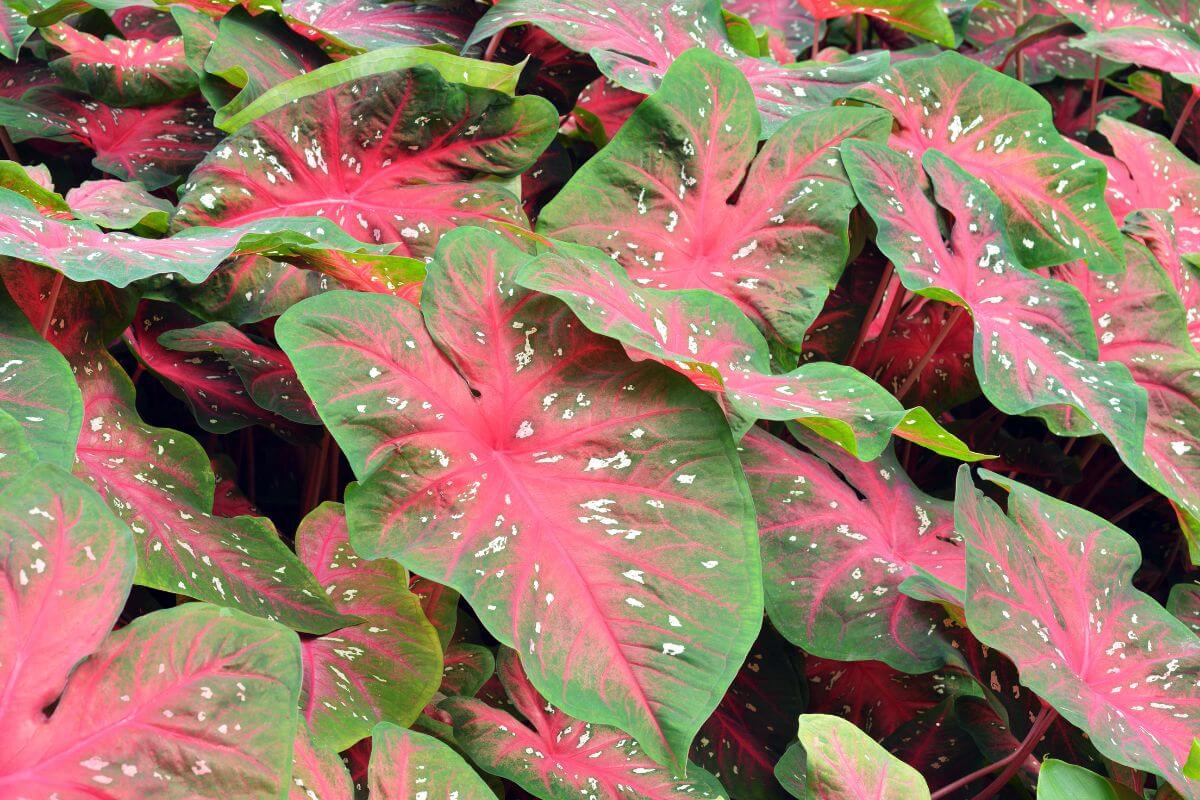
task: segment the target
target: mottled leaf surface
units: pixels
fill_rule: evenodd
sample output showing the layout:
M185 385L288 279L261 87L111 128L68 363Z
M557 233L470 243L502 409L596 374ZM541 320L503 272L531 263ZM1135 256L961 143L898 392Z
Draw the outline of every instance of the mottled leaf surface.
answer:
M404 800L421 797L431 800L495 800L495 795L470 765L449 746L427 735L403 729L389 723L381 723L373 732L368 784L371 798L381 800Z
M1200 785L1181 775L1200 712L1200 639L1146 594L1133 587L1131 580L1142 556L1132 537L1093 514L996 474L981 470L981 475L1008 491L1008 515L973 486L967 469L960 471L956 502L957 528L967 541L967 624L980 641L1005 653L1019 667L1021 682L1052 704L1065 719L1087 732L1096 748L1109 759L1164 776L1187 798L1200 797Z
M339 612L363 620L357 625L342 628L301 643L305 666L300 709L317 743L336 751L344 750L368 735L380 720L410 726L438 687L442 676L442 655L436 632L426 618L415 595L407 589L407 575L399 565L388 560L370 561L360 558L350 546L344 511L340 504L326 503L314 510L302 522L296 537L297 554L316 578Z
M724 418L714 403L681 376L652 363L631 364L613 342L591 335L558 300L517 289L509 276L529 257L492 233L460 231L445 239L422 292L422 313L405 301L378 295L330 293L304 301L281 317L275 332L360 480L347 496L352 544L363 557L392 556L417 573L459 590L497 640L517 648L534 685L568 713L629 730L655 758L681 760L696 731L720 699L751 644L761 622L757 546L749 497Z
M285 15L292 28L308 38L353 51L367 51L402 45L421 46L441 44L460 49L471 29L472 20L469 7L464 4L449 2L385 2L381 0L287 0L281 4Z
M686 777L674 777L669 769L649 758L637 741L618 729L577 719L546 702L527 679L514 652L504 650L499 659L499 673L510 701L525 720L475 699L451 698L440 705L453 717L456 741L483 769L515 782L533 794L551 800L571 800L583 796L604 800L663 800L680 797L721 798L725 795L719 783L699 767L689 765Z
M751 87L731 63L698 48L682 55L669 69L661 87L638 107L603 152L583 166L539 216L539 230L557 238L601 248L615 258L639 284L660 289L709 289L730 298L770 336L799 350L805 332L839 278L848 255L847 220L856 202L837 155L839 144L850 138L885 139L891 120L873 109L837 108L803 114L779 128L759 153Z
M102 39L60 23L43 30L43 38L67 54L49 62L49 67L66 88L82 92L98 102L118 107L155 105L183 98L194 91L197 85L196 76L185 61L183 39L178 36L157 40L146 38L123 39L110 35Z
M1035 90L955 53L947 52L935 57L902 62L875 83L855 92L852 97L891 111L897 122L890 144L897 150L919 160L926 151L935 148L985 184L1000 198L1004 226L1025 267L1036 268L1084 257L1092 268L1102 272L1118 272L1123 264L1118 229L1103 200L1103 165L1081 155L1054 129L1050 107Z

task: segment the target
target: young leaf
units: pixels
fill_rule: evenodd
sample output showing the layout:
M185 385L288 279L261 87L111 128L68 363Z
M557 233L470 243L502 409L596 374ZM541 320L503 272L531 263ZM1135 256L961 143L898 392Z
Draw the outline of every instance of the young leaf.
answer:
M794 0L733 0L723 4L725 8L745 18L757 28L764 27L783 35L787 49L793 54L811 50L814 28L818 23L801 2ZM786 63L783 59L777 57L782 63Z
M955 47L955 35L945 11L940 4L931 0L888 0L882 3L864 3L857 0L797 0L797 4L803 7L810 15L820 20L829 20L854 14L862 14L876 18L891 26L949 48Z
M853 368L831 363L809 363L783 375L771 375L769 346L757 329L730 300L706 290L662 290L639 287L618 264L592 248L557 244L555 248L517 270L515 282L562 299L589 329L621 341L629 352L647 355L684 374L702 388L713 391L727 404L732 426L738 437L757 419L799 420L864 460L875 459L887 445L892 432L957 457L975 457L959 440L942 430L927 414L906 411L890 393Z
M588 333L559 301L517 289L509 276L529 257L496 235L470 228L445 238L422 292L423 315L406 302L379 295L328 293L292 307L276 325L277 336L359 479L346 497L353 545L365 557L391 556L418 573L459 590L498 641L518 648L535 686L569 714L628 730L656 760L681 763L693 736L735 674L761 623L761 593L753 512L728 428L717 406L683 378L654 364L630 364L614 344Z
M1109 759L1164 776L1187 798L1200 798L1200 784L1183 777L1182 771L1200 713L1200 639L1147 595L1132 586L1132 577L1142 557L1133 538L1095 515L986 470L979 474L1008 491L1008 515L973 486L968 469L960 469L956 495L956 526L967 542L967 624L980 641L1003 652L1019 667L1021 682L1050 702L1062 716L1088 734L1096 748Z
M1077 435L1099 428L1118 448L1127 464L1139 465L1146 422L1146 395L1120 363L1097 362L1098 348L1086 301L1074 287L1026 271L1000 227L1001 204L983 182L969 175L940 153L931 151L923 157L924 171L932 182L939 205L951 214L955 224L944 243L937 208L919 188L923 180L910 159L875 144L855 143L843 147L843 160L862 201L878 227L877 245L892 260L906 287L919 294L967 307L975 321L974 365L983 391L996 407L1008 414L1032 413L1045 418L1055 431ZM1059 419L1063 403L1083 412L1091 424L1083 431L1074 431Z
M128 595L136 563L132 536L95 493L57 467L42 463L11 481L0 492L0 565L6 581L6 591L0 595L0 612L5 622L0 634L0 729L5 731L5 752L0 757L0 774L44 724L43 710L57 699L71 671L107 637Z
M30 447L39 459L68 469L73 463L72 448L82 423L83 404L69 365L62 355L33 328L23 312L0 286L0 366L0 409L20 424Z
M801 452L758 428L742 439L742 461L758 509L767 611L779 632L814 655L842 660L875 659L909 672L923 672L943 665L953 650L945 635L939 635L945 613L939 606L911 599L900 591L900 585L918 567L955 587L965 584L964 550L955 529L951 504L925 495L913 484L890 451L868 464L808 438L804 439L825 461Z
M583 166L540 215L538 231L569 241L599 247L614 257L639 284L660 289L708 289L731 298L768 335L799 351L805 333L840 276L848 255L847 222L856 201L837 156L840 143L853 137L883 141L891 125L888 116L872 109L838 108L806 113L782 126L759 151L752 88L733 65L714 54L698 49L683 54L669 69L659 89L644 101L602 152Z
M1138 795L1126 787L1113 782L1082 767L1055 759L1047 759L1040 767L1037 784L1037 800L1079 800L1084 797L1090 800L1138 800Z
M84 400L84 424L76 450L76 474L90 482L133 531L138 544L138 583L279 620L293 629L320 634L347 625L310 573L279 538L269 520L250 517L227 519L211 516L215 481L206 455L198 443L178 431L149 427L138 416L132 385L119 366L104 352L74 364Z
M1093 33L1078 41L1078 45L1081 49L1120 63L1137 65L1160 70L1185 83L1200 87L1200 41L1184 32L1144 27L1122 27L1099 33Z
M382 722L373 732L369 779L370 797L382 800L402 800L424 794L432 800L495 800L495 795L474 770L448 746L429 736Z
M158 797L174 800L203 796L235 797L250 800L276 800L286 789L296 725L295 707L300 676L299 646L295 634L277 625L231 610L195 603L141 617L110 636L93 656L75 670L51 717L23 749L6 753L0 768L0 792L9 797Z
M722 55L749 80L762 118L762 134L768 135L799 112L823 108L855 86L878 75L887 66L887 54L857 56L841 62L782 66L770 59L746 57L731 45L717 0L681 0L668 8L626 0L613 4L590 0L501 0L482 17L468 40L468 46L490 38L511 25L533 23L573 50L591 53L603 73L618 85L644 94L655 92L672 62L696 46Z
M1092 159L1081 157L1074 147L1054 131L1050 107L1036 91L956 53L947 52L935 57L902 62L872 85L856 91L850 97L891 111L897 122L891 145L918 160L929 149L936 149L985 184L1000 200L1004 224L1024 266L1035 268L1083 258L1098 272L1119 272L1123 265L1119 231L1103 200L1104 167Z
M525 676L515 653L506 649L499 658L499 674L509 699L528 724L508 712L469 698L450 698L440 705L453 718L456 740L469 756L486 770L514 782L528 791L547 800L573 800L582 796L605 800L620 800L634 797L646 800L665 800L678 797L717 798L726 797L719 783L697 766L688 766L686 778L672 775L670 770L649 758L637 741L618 729L577 719L546 702Z
M173 207L169 201L152 195L139 183L106 179L85 182L67 191L66 202L76 217L101 227L113 230L122 230L139 227L158 233L164 232Z
M427 66L363 78L291 103L254 121L216 147L182 188L174 229L197 225L231 226L293 214L313 214L328 218L368 243L385 243L398 255L430 256L439 238L458 224L523 223L519 201L492 178L512 178L528 167L552 139L558 121L552 105L537 97L511 98L494 91L449 83Z
M361 618L361 623L301 642L305 668L300 710L317 744L341 752L368 735L380 720L410 726L436 691L442 678L442 658L437 633L425 617L417 598L408 589L405 571L392 561L364 561L350 548L344 510L339 504L325 503L310 513L300 525L296 538L297 554L314 575L341 614Z
M192 93L197 87L196 76L185 62L183 39L175 36L156 41L148 38L123 39L111 35L102 39L60 23L42 30L43 38L68 54L50 61L49 66L65 88L84 93L94 100L115 107L150 106L180 99Z
M838 717L819 714L804 714L799 719L799 742L791 747L776 768L776 777L798 800L859 800L870 797L879 800L928 800L930 794L927 784L919 772L893 756L851 723Z

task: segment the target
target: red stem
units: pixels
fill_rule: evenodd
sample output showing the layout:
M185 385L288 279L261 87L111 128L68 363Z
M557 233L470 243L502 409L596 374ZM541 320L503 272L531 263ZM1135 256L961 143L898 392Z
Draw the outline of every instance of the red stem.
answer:
M1015 26L1018 30L1025 21L1025 11L1024 0L1017 0ZM1016 55L1016 79L1024 83L1024 61L1018 48Z
M1050 726L1058 716L1057 712L1049 705L1044 705L1035 720L1017 752L997 777L974 798L974 800L988 800L1001 791L1021 768L1024 761L1032 752Z
M1101 60L1099 56L1094 56L1094 73L1091 84L1091 93L1089 113L1089 130L1093 130L1096 128L1097 116L1097 107L1100 90L1101 79L1100 78Z
M20 163L20 160L14 144L6 128L0 125L0 143L8 160L15 162Z
M819 54L820 38L820 33L821 19L814 17L813 28L813 39L811 53L811 59L816 60Z
M1181 136L1190 115L1200 96L1200 87L1194 88L1179 117L1173 130L1170 140L1172 144L1176 144Z
M904 382L896 392L897 399L902 400L919 378L921 373L936 354L953 327L957 322L964 311L963 306L958 306L953 311L925 352L911 370Z
M497 50L503 38L506 29L503 29L495 34L490 41L483 56L483 61L492 61Z
M864 22L861 14L854 14L855 36L855 53L860 53L863 49L863 36Z
M1128 516L1134 513L1157 499L1158 495L1153 492L1147 492L1144 496L1130 504L1112 517L1109 522L1115 525Z
M328 459L328 453L331 443L331 437L328 431L324 432L317 457L311 462L312 466L307 476L302 507L302 511L306 514L318 505L324 483L324 477Z
M868 307L866 315L855 340L845 360L845 364L852 365L862 349L865 343L869 327L880 309L887 289L894 273L894 268L890 260L885 267L876 290Z
M47 338L53 319L56 304L58 300L64 281L64 275L61 273L57 273L50 291L47 302L47 307L44 314L41 326L40 333L43 339Z
M876 371L883 346L891 331L902 304L903 299L906 294L902 286L898 284L896 290L888 300L888 309L879 335L876 339L868 363L869 369L863 370L871 375Z

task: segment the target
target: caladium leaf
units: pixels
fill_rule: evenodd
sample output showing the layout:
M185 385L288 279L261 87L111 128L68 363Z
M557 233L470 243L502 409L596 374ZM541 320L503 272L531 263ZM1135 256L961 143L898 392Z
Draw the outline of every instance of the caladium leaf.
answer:
M1001 204L981 180L971 177L940 153L931 150L923 157L924 171L932 181L938 202L955 220L948 243L943 241L937 207L919 190L922 180L912 160L879 145L855 143L843 147L843 159L861 200L879 228L878 247L891 258L906 287L919 294L967 307L975 321L974 364L983 393L1004 413L1042 415L1055 430L1074 436L1099 428L1121 452L1126 463L1135 467L1140 461L1146 422L1146 395L1121 363L1097 361L1098 347L1086 302L1074 287L1035 274L1021 267L1021 258L1000 229ZM1084 431L1072 430L1058 420L1062 403L1081 410L1091 422Z
M207 795L273 800L285 793L296 726L295 706L300 676L299 646L295 634L277 625L233 610L192 603L141 617L109 637L94 655L75 670L51 717L22 750L7 752L0 770L0 792L9 797L139 797L188 798Z
M350 800L354 797L353 784L350 774L337 752L316 746L304 724L299 724L293 752L292 783L288 795L288 800Z
M306 568L283 543L268 520L249 517L230 519L210 516L215 481L206 455L198 443L181 432L147 426L137 415L132 384L112 358L102 351L74 365L84 400L84 424L76 450L76 474L89 481L133 531L138 544L138 583L279 620L293 629L322 634L347 624Z
M137 305L136 293L127 289L118 289L103 281L79 283L62 279L55 271L20 261L11 261L0 268L0 275L10 295L27 317L45 330L45 338L61 353L69 357L99 343L107 345L120 336L132 321Z
M159 338L179 329L189 330L197 321L171 304L144 301L139 307L137 315L124 336L125 343L145 367L178 391L202 429L214 433L227 433L257 424L267 427L288 438L296 438L300 433L300 428L277 416L255 402L233 363L211 352L192 357L159 342ZM308 400L298 388L297 393L302 401ZM290 380L295 381L294 371Z
M24 0L16 0L0 5L0 55L15 61L18 57L19 51L35 29L26 22L29 10L24 7Z
M1078 287L1088 300L1099 341L1101 358L1126 364L1134 380L1147 392L1148 402L1145 434L1141 452L1149 462L1150 470L1137 470L1150 484L1195 515L1200 515L1200 358L1189 339L1186 315L1168 276L1144 247L1130 240L1127 246L1127 270L1122 276L1093 276L1083 267L1060 269L1058 276Z
M0 487L11 479L28 471L38 460L36 455L28 444L21 424L11 415L0 409Z
M1200 784L1182 776L1200 710L1200 639L1147 595L1132 586L1132 577L1142 557L1134 539L1095 515L986 470L979 474L1008 491L1008 516L973 486L968 470L960 470L956 498L957 528L967 541L967 624L980 641L1005 653L1019 667L1021 682L1053 705L1063 717L1086 732L1099 752L1115 761L1164 776L1185 798L1200 798Z
M292 307L277 323L276 334L361 483L350 487L347 501L354 548L365 557L387 556L461 592L499 642L518 647L534 685L569 714L628 730L657 760L681 763L693 736L733 677L761 624L761 594L753 513L726 423L717 406L680 376L655 364L630 364L615 344L588 333L559 301L518 289L509 277L529 256L494 234L467 228L445 238L422 292L423 315L404 301L379 295L328 293ZM348 391L358 374L371 379ZM607 386L603 405L594 401Z
M942 673L904 674L876 660L837 661L807 656L803 665L808 688L808 711L813 713L832 714L849 720L876 739L885 739L896 733L904 724L920 714L931 710L945 699L947 686Z
M361 52L396 46L449 45L457 50L462 47L471 29L474 15L467 4L452 2L385 2L381 0L286 0L282 5L282 10L293 29L309 39L330 44L340 49Z
M636 109L609 145L582 167L539 216L539 231L570 241L599 247L614 257L638 283L662 289L707 288L731 298L770 336L799 351L805 333L838 279L848 256L847 219L856 202L837 155L839 144L854 137L883 141L891 125L888 116L872 109L838 108L805 113L777 130L759 153L751 87L732 63L698 48L682 55L669 69L660 88Z
M4 754L0 756L0 775L45 722L43 710L57 698L74 666L99 646L115 622L129 592L135 566L132 535L91 490L59 468L43 463L8 483L0 494L0 561L7 587L0 601L5 623L0 638L0 726L5 732Z
M183 98L195 91L198 79L185 61L183 37L174 36L160 40L145 38L124 39L112 36L102 39L60 23L41 30L43 38L68 55L49 61L49 67L66 88L84 93L96 101L115 107L150 106Z
M889 0L883 3L864 3L857 0L797 0L809 14L819 20L829 20L853 14L864 14L878 19L897 29L902 30L949 48L955 47L955 36L946 12L939 3L928 0Z
M1119 63L1134 64L1167 72L1179 81L1200 87L1200 41L1180 31L1141 27L1121 27L1098 33L1089 34L1078 42L1079 48Z
M798 800L858 800L869 797L879 800L928 800L930 794L928 786L919 772L890 754L852 723L839 717L819 714L804 714L799 719L799 742L789 749L776 768L776 777Z
M897 122L890 144L917 159L930 148L938 150L985 184L1000 198L1003 221L1024 265L1033 268L1085 258L1091 268L1104 272L1120 272L1122 253L1118 229L1103 200L1104 167L1093 159L1081 158L1073 146L1054 131L1049 105L1035 90L956 53L946 52L935 57L902 62L871 86L855 91L850 97L891 111Z
M774 775L774 766L792 740L796 719L803 706L803 687L794 660L795 649L766 627L720 704L702 728L690 755L694 763L712 774L736 798L747 800L775 800L783 795Z
M441 684L439 688L440 693L447 696L473 697L495 673L495 658L491 651L484 646L465 643L456 643L449 646L444 655L444 664Z
M744 56L733 47L723 23L720 5L714 0L682 0L669 8L623 0L615 5L594 0L501 0L482 17L468 40L469 45L488 39L510 25L527 23L538 26L572 49L592 54L602 72L620 86L645 94L654 93L671 64L687 51L698 46L727 58L749 81L762 118L762 134L767 135L798 112L826 107L830 101L846 94L852 87L878 75L887 66L887 54L859 56L837 63L781 65L771 59Z
M732 301L706 290L663 290L641 287L615 262L592 248L560 244L516 271L516 283L563 299L589 329L621 341L631 353L652 357L685 374L703 388L713 391L727 404L733 428L739 437L757 419L798 420L865 460L876 458L886 447L892 432L944 453L965 458L977 457L960 441L940 428L921 408L908 413L890 393L853 368L831 363L809 363L782 375L771 374L768 343Z
M1048 759L1041 766L1038 777L1037 788L1037 800L1074 800L1085 797L1096 800L1138 800L1139 795L1127 787L1103 777L1082 767L1055 759Z
M1034 85L1060 78L1077 80L1094 77L1095 57L1075 47L1073 35L1051 31L1056 26L1061 26L1062 20L1054 4L1042 0L1020 1L1020 12L1016 0L978 4L971 12L965 30L965 37L980 50L971 56L998 69L1004 64L1006 74L1016 75L1019 61L1024 82ZM1106 61L1101 68L1101 75L1111 74L1118 66ZM1023 43L1015 53L1018 43Z
M366 242L389 244L397 254L429 256L443 233L461 224L523 223L519 200L495 182L482 177L512 178L530 165L554 135L558 120L551 104L537 97L510 98L498 92L448 83L432 68L422 67L367 77L299 100L261 117L221 143L193 173L182 189L175 228L202 224L228 226L290 214L317 214L331 219Z
M477 773L449 746L427 735L403 729L388 723L380 723L373 731L368 785L372 800L405 800L420 797L430 800L496 800L496 796Z
M512 781L537 796L552 800L571 800L585 795L601 800L618 800L628 797L662 800L679 797L722 798L726 795L717 781L697 766L688 766L686 778L673 776L667 768L649 758L637 741L618 729L577 719L546 702L526 677L514 652L506 650L499 656L499 675L509 698L528 724L505 710L492 707L478 700L452 697L440 705L453 718L456 740L473 761L488 771Z
M362 244L323 218L275 219L251 222L227 229L202 228L185 230L165 239L150 239L123 232L105 233L87 222L62 220L47 217L28 199L7 189L0 189L0 255L55 269L74 282L101 280L122 288L135 281L169 273L195 283L203 282L225 259L238 254L263 253L276 258L315 265L320 268L337 268L346 260L359 259L366 263L390 264L404 260L375 255L381 248Z
M586 86L579 95L574 114L573 126L601 146L611 140L641 102L645 99L643 95L616 85L610 79L601 77Z
M228 323L215 322L191 328L176 328L159 334L157 343L172 350L185 352L214 354L232 367L248 392L251 399L260 407L294 422L305 424L320 424L311 400L300 385L294 369L283 352L268 344L254 339Z
M956 587L965 584L964 552L955 530L951 504L929 497L916 488L890 452L867 464L831 447L812 441L812 446L829 464L755 428L741 441L742 461L758 509L767 611L779 632L814 655L842 660L878 659L905 671L922 672L943 665L954 648L940 631L945 613L936 605L916 601L900 592L899 585L919 568Z
M1175 616L1181 620L1194 632L1200 633L1200 584L1192 583L1182 583L1172 587L1168 600L1167 609Z
M30 447L39 459L68 469L73 462L72 447L81 426L83 415L83 404L69 365L62 355L33 328L20 307L0 287L0 367L0 410L8 414L20 424Z
M933 302L924 302L893 323L879 349L877 381L897 393L928 352L935 354L925 362L905 399L909 402L918 402L936 414L979 396L979 385L974 372L972 354L973 327L968 315L957 315L949 305ZM943 332L943 326L950 326L949 334Z
M449 587L418 576L413 576L410 582L410 588L420 601L425 614L438 633L443 651L447 649L454 635L458 622L458 612L459 594Z
M1057 10L1086 32L1099 32L1121 27L1136 26L1155 28L1166 28L1170 27L1167 17L1154 7L1154 0L1144 3L1137 0L1052 0L1044 5Z
M159 233L166 231L169 216L173 210L172 204L168 201L150 194L140 183L106 179L86 182L67 191L66 201L76 217L98 226L112 230L124 230L132 228L140 228Z
M1123 219L1130 213L1144 209L1162 209L1168 212L1174 223L1175 238L1181 251L1185 253L1200 252L1200 167L1186 157L1163 136L1130 123L1106 117L1100 119L1098 126L1113 150L1115 158L1106 160L1110 174L1108 198L1114 214ZM1181 285L1184 276L1173 276L1181 295L1186 297L1190 293ZM1168 265L1165 259L1161 261L1165 269Z
M212 125L212 115L208 106L195 100L180 100L139 108L118 108L54 87L33 89L19 100L0 100L0 123L35 137L69 137L94 150L93 167L124 180L138 180L153 190L169 184L188 172L218 141L219 133Z
M724 4L725 8L745 18L755 26L763 26L782 34L789 50L793 53L807 52L811 47L815 28L819 23L800 0L734 0Z
M266 257L253 255L234 258L225 262L200 285L166 280L149 294L177 303L198 317L238 325L249 324L280 315L288 308L304 298L342 287L337 281L319 272L298 268Z
M301 524L296 537L297 552L340 612L363 621L302 642L305 670L300 709L317 743L338 752L369 735L373 726L381 720L410 726L437 689L442 677L442 654L436 631L425 617L418 600L407 588L407 577L400 566L388 560L365 561L350 548L344 510L340 504L324 503L308 515Z

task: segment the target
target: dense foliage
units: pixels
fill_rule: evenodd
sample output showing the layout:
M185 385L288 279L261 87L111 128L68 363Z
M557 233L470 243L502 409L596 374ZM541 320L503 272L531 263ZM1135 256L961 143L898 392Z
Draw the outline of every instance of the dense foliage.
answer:
M862 800L1200 800L1200 165L1200 6L1177 0L718 0L253 0L3 0L0 17L0 481L0 799L615 800Z

